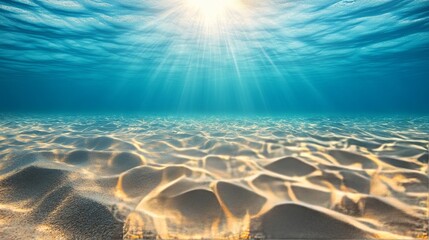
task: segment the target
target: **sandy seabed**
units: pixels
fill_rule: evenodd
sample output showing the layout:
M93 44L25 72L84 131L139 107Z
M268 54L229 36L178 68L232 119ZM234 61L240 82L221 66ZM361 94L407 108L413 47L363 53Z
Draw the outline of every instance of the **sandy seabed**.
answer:
M354 239L381 238L388 239L427 238L428 224L428 155L429 117L377 117L342 118L314 117L251 117L245 118L223 117L170 117L158 116L130 117L108 116L15 116L0 116L0 239L155 239L202 239L250 239L295 238Z

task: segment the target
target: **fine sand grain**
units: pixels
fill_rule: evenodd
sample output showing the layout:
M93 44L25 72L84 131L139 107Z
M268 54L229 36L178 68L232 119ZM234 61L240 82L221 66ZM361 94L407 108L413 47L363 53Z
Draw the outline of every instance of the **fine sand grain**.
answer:
M291 117L285 118L179 117L126 117L104 116L91 117L39 116L30 117L2 116L0 120L0 239L131 239L135 238L156 239L202 239L296 238L305 239L365 239L369 238L400 239L427 238L428 224L428 154L429 118L305 118Z

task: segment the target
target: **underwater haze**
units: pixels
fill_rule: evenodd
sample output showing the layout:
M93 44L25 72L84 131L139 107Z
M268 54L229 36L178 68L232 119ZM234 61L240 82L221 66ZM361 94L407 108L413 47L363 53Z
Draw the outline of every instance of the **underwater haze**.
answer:
M279 112L388 112L428 113L429 66L429 0L303 0L299 1L285 0L258 1L254 0L122 0L102 1L80 0L45 1L37 0L1 0L0 8L0 111L91 111L204 112L270 113Z

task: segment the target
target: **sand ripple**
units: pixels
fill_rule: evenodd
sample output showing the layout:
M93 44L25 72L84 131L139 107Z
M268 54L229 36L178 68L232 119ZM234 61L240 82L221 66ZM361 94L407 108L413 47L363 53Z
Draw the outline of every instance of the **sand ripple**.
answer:
M0 233L4 238L82 239L183 238L230 238L234 239L261 238L383 238L397 239L412 238L427 238L428 224L428 152L429 118L303 118L296 117L282 118L257 117L252 118L150 117L88 116L83 117L51 116L3 116L0 120Z

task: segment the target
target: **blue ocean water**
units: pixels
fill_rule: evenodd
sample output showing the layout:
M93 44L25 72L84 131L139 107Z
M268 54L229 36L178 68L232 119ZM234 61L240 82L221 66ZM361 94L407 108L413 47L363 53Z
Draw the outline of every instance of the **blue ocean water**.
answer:
M88 111L203 112L265 113L284 112L387 112L428 113L429 76L429 0L267 0L113 0L109 1L91 0L0 0L0 111Z

